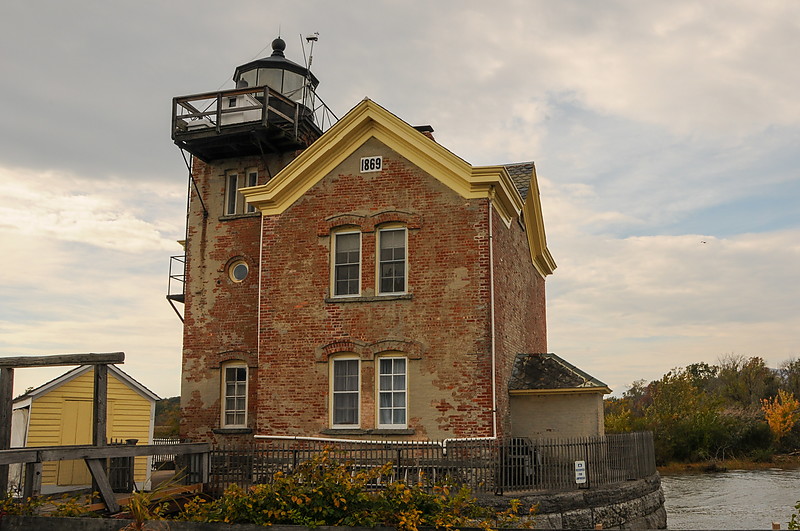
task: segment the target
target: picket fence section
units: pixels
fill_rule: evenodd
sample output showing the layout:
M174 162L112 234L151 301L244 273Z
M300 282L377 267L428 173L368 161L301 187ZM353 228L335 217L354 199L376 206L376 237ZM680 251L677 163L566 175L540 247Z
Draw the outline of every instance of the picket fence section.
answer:
M158 455L152 456L151 464L152 470L157 470L165 468L174 469L176 456L175 454L166 454L162 455ZM162 445L176 445L181 443L180 438L174 437L176 438L153 438L153 444Z
M534 440L526 438L512 438L500 440L465 440L393 442L357 441L326 442L309 440L261 439L247 446L240 445L219 447L211 451L208 489L213 494L220 494L232 483L246 489L255 484L270 482L278 471L289 475L301 463L326 450L339 462L346 463L354 471L391 464L391 473L375 482L376 489L384 482L399 480L431 486L437 484L465 485L477 494L544 491L562 491L594 487L644 478L656 473L652 433L638 432L597 437Z

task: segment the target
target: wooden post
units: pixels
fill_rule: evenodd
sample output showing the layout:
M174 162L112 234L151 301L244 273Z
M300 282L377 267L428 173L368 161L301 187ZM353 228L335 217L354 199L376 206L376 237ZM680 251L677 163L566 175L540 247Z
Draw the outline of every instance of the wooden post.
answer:
M31 498L39 495L41 491L42 474L43 464L40 462L33 462L31 463L25 463L25 472L23 494L23 498Z
M97 485L97 490L100 494L109 512L113 514L120 511L120 507L117 502L105 470L106 466L106 459L84 459L93 479L93 485Z
M93 445L98 446L105 446L107 443L106 439L107 425L107 396L108 374L108 366L104 364L94 366L94 389L93 412Z
M94 366L93 422L93 432L92 445L97 446L104 446L108 443L106 439L107 429L107 400L108 366L104 364ZM92 491L101 493L104 501L111 512L117 512L112 510L107 494L104 490L105 486L109 481L107 475L108 463L106 459L95 461L93 470L87 458L86 462L90 469L92 477ZM108 484L109 493L111 488Z
M777 522L772 522L772 530L780 530L781 528L781 524Z
M13 403L13 381L14 369L10 367L0 367L0 449L9 449L11 445L11 426ZM0 498L5 498L8 491L8 483L9 465L0 465Z

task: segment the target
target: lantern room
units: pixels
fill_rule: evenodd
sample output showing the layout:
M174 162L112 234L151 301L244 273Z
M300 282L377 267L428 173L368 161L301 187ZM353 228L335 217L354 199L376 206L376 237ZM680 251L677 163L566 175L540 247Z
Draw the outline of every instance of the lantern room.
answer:
M319 83L316 77L306 68L285 58L284 51L287 45L280 37L272 41L272 52L271 56L253 61L236 68L233 78L237 88L243 88L261 86L268 86L293 101L311 107L311 97Z
M272 41L272 54L268 57L249 62L236 68L233 78L236 89L203 93L173 98L172 138L176 145L206 162L235 157L294 151L308 147L337 118L314 92L320 81L308 69L285 57L286 42L278 38Z

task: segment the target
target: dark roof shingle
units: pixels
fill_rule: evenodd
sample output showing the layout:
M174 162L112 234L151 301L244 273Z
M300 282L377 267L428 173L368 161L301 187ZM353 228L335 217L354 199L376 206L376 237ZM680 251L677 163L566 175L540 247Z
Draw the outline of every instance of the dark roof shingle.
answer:
M595 388L599 391L605 391L610 392L607 385L574 366L552 353L542 354L518 354L515 360L509 385L509 391L518 390L547 390L564 389Z
M534 162L528 162L509 164L504 165L512 179L523 200L526 200L530 185L530 180L534 170Z

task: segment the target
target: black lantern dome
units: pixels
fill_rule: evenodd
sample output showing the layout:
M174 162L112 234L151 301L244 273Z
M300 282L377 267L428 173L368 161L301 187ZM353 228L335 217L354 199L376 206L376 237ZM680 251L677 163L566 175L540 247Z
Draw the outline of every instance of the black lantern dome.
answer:
M258 59L237 67L234 74L233 79L236 84L237 88L251 88L265 85L294 101L306 105L310 95L306 87L307 83L312 92L318 85L320 81L306 68L285 58L284 51L287 44L280 38L276 38L272 43L273 52L269 57Z

